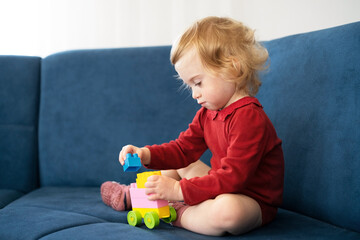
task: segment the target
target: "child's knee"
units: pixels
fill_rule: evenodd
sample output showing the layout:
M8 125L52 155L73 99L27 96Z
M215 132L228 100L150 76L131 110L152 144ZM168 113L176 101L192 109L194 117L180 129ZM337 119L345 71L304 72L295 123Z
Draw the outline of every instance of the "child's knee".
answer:
M231 226L237 223L241 219L244 214L243 208L229 195L220 195L215 199L214 206L212 210L214 215L213 215L219 224L225 226Z
M214 200L214 204L211 212L214 218L213 224L227 232L234 234L237 234L249 231L250 230L261 225L261 210L257 207L257 203L252 199L248 202L247 196L243 202L242 198L236 195L230 194L224 194L219 196Z

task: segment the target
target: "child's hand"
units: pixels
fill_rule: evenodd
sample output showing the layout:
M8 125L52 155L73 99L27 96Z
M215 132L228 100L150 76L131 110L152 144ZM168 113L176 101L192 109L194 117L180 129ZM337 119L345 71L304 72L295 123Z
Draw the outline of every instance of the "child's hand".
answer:
M149 201L150 200L157 200L161 199L171 201L181 201L183 200L183 196L182 191L180 186L180 182L175 180L175 179L162 175L154 175L149 177L148 177L147 181L145 184L146 189L145 192L148 196Z
M127 153L131 153L132 154L137 153L139 158L141 159L141 163L144 165L148 165L150 162L151 158L151 154L149 149L144 147L143 148L139 148L135 146L131 145L127 145L123 147L119 154L119 161L122 166L125 164L126 155Z

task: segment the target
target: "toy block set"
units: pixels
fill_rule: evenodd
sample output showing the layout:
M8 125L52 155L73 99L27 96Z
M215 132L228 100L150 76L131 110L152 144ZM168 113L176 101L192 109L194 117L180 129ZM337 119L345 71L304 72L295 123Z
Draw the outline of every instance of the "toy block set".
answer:
M169 206L168 201L164 200L148 200L148 197L145 193L145 185L147 178L153 175L161 175L161 171L154 171L150 172L145 172L137 174L136 183L132 183L130 186L130 196L132 204L132 211L128 212L127 218L129 225L134 226L139 226L142 222L143 218L146 226L151 229L159 225L159 220L162 219L165 223L170 223L176 220L176 212L173 207ZM128 156L131 157L131 154Z

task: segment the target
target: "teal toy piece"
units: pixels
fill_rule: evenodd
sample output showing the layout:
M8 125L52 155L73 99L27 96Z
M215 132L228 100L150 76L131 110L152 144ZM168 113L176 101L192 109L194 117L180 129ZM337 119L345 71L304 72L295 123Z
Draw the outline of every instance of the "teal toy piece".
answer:
M141 161L140 159L136 153L132 155L133 154L129 153L126 156L125 163L123 167L124 172L136 172L140 169L141 165Z

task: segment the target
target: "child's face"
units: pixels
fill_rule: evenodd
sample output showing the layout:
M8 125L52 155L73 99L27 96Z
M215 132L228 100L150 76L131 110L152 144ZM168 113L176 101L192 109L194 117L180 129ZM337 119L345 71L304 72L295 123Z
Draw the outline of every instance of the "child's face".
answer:
M237 92L235 83L227 81L218 77L216 77L209 73L205 70L198 55L196 51L192 48L185 53L178 61L175 65L175 68L178 73L180 77L184 82L192 91L192 97L202 106L210 110L219 110L228 106L232 103L241 98Z

